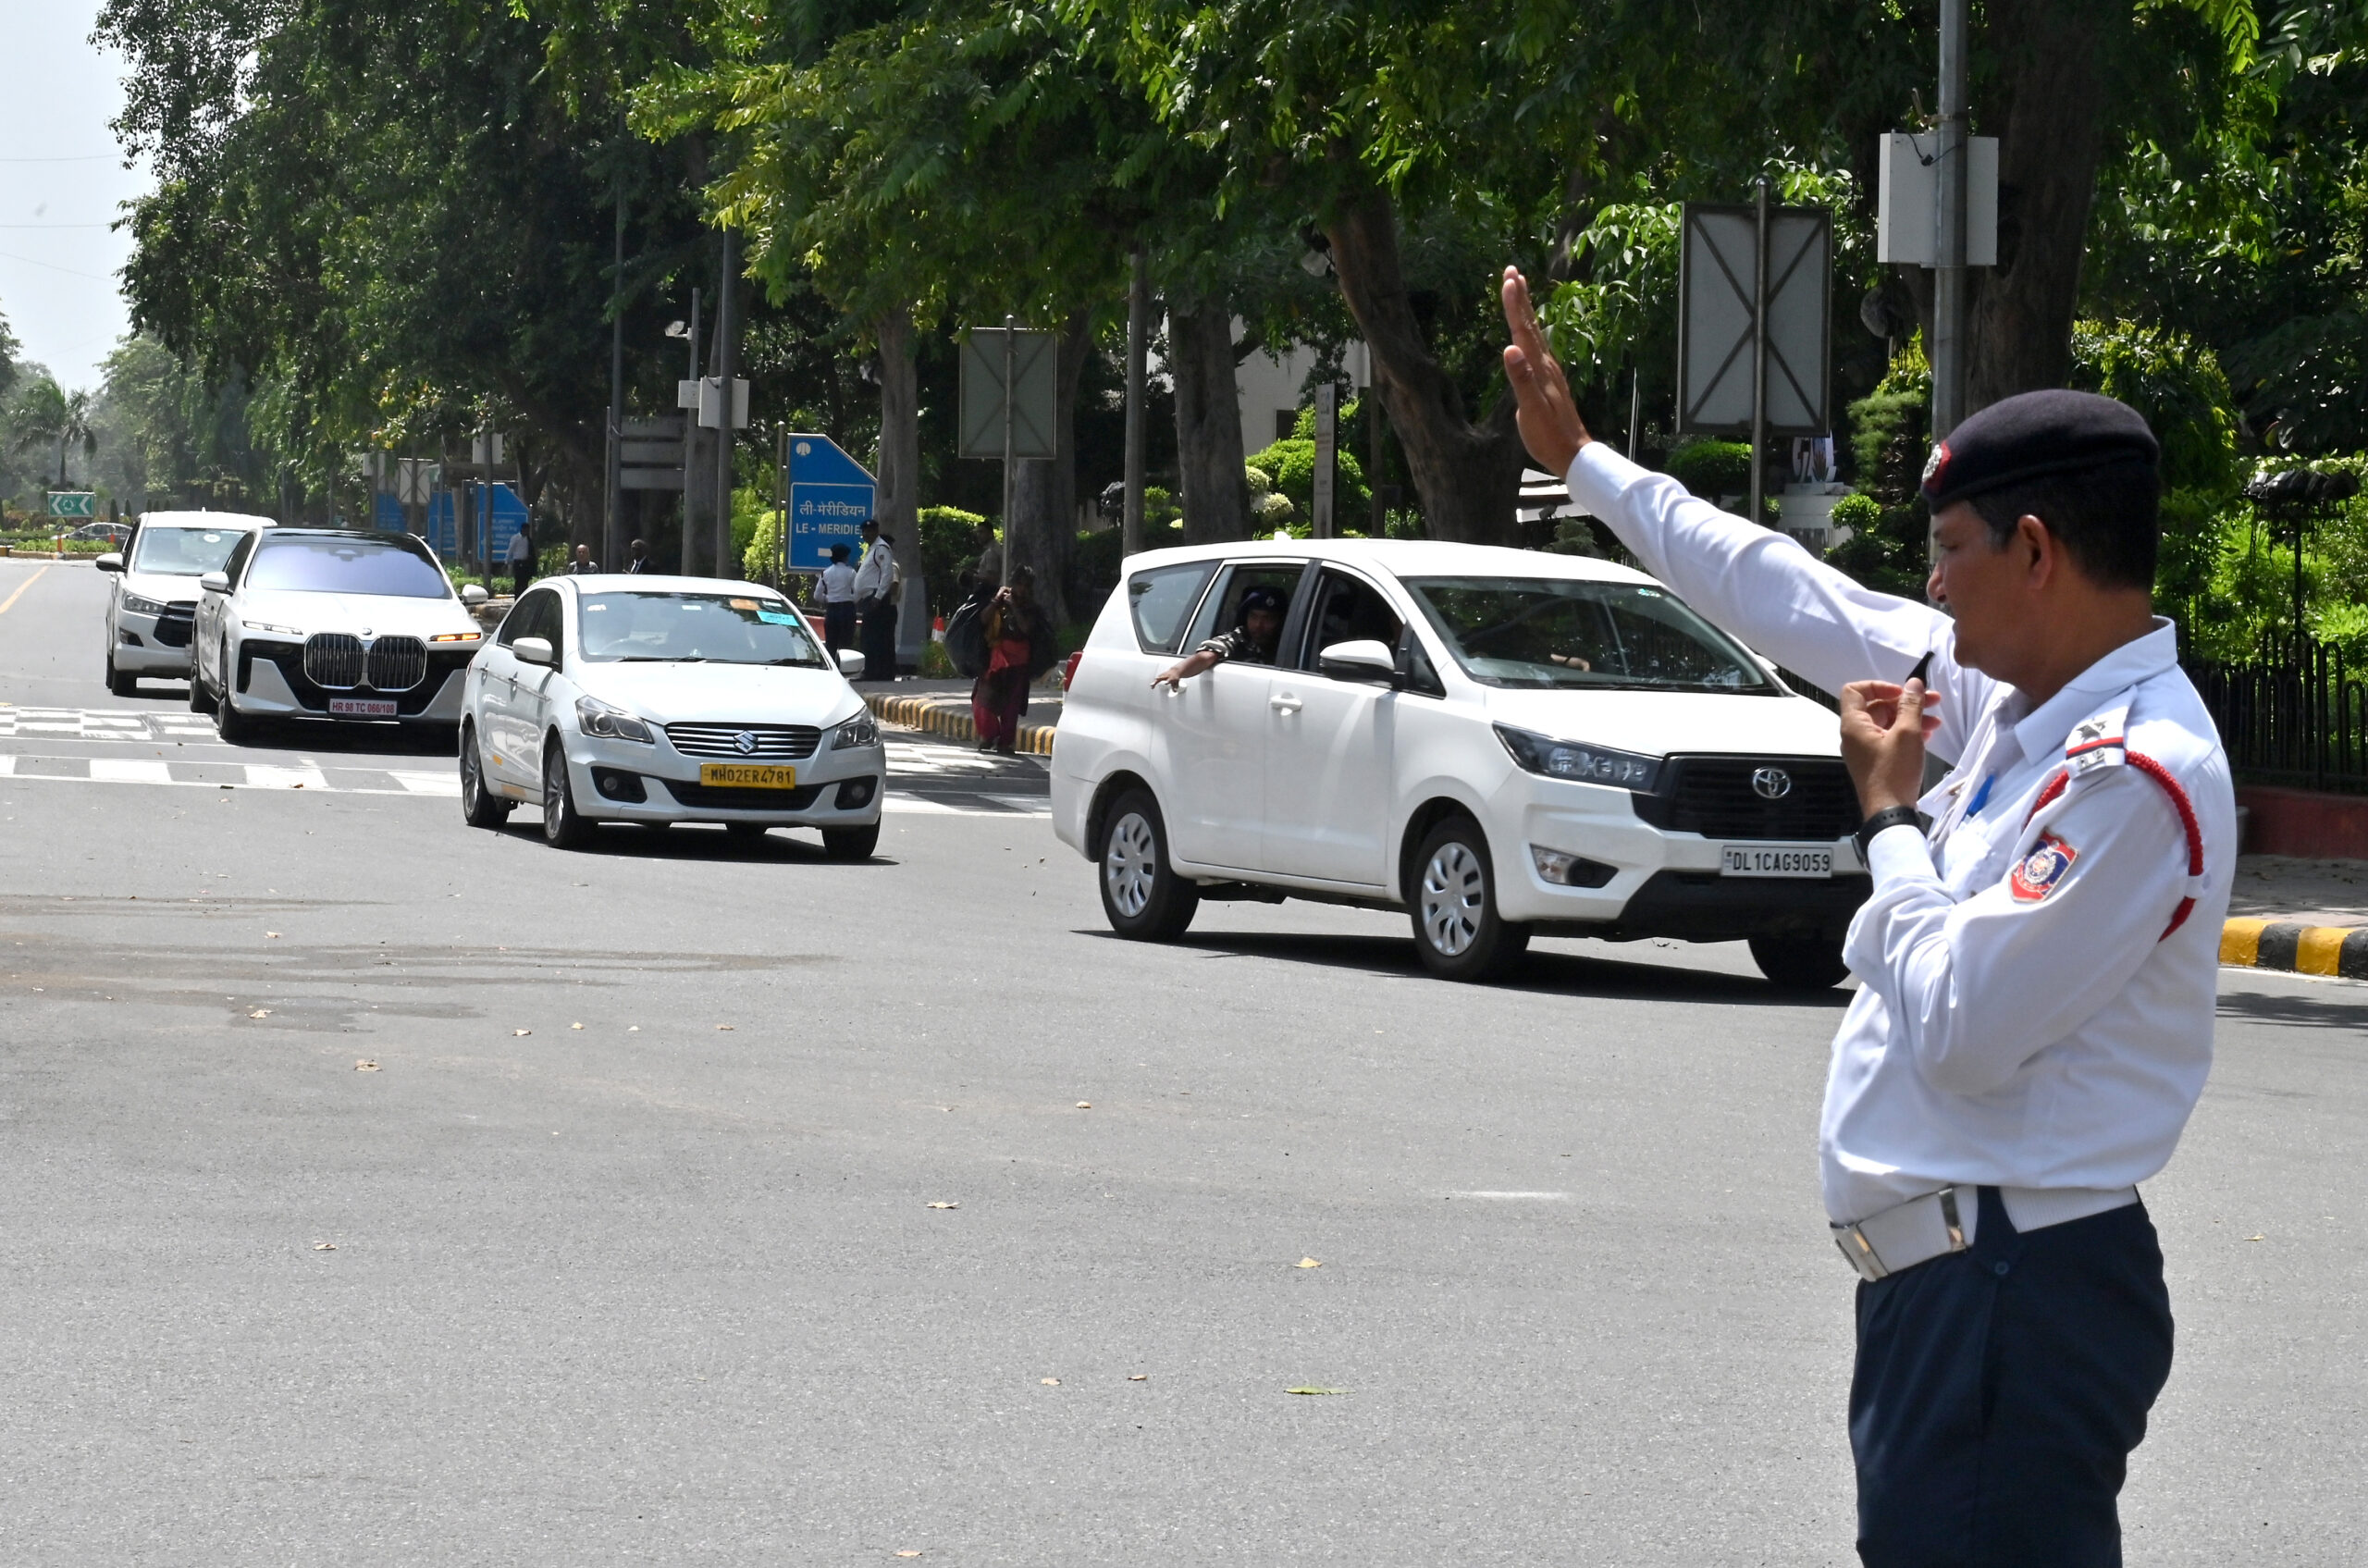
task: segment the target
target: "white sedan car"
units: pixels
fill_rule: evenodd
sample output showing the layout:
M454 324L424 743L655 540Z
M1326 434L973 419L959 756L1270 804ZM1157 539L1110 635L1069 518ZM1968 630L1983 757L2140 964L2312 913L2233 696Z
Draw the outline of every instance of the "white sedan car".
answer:
M105 618L105 675L112 695L130 698L141 676L185 679L191 667L190 649L202 575L222 569L238 542L255 530L272 525L268 518L237 513L151 512L142 518L126 550L99 556L96 568L116 576Z
M424 542L409 535L347 529L275 527L252 533L237 544L221 570L205 574L194 626L190 705L194 711L211 711L224 741L241 740L260 718L305 717L346 721L388 721L450 731L460 719L463 672L486 639L469 607L486 597L475 585L458 594Z
M1859 813L1839 751L1837 720L1643 574L1597 560L1431 541L1274 541L1154 551L1131 559L1074 667L1051 759L1054 821L1061 840L1095 860L1106 915L1119 933L1158 940L1180 934L1202 899L1308 899L1408 911L1421 961L1440 976L1473 980L1501 972L1535 933L1747 942L1762 970L1781 984L1823 987L1843 978L1842 936L1870 885L1851 842ZM1153 676L1201 644L1238 630L1232 658L1171 689Z
M546 840L563 848L583 844L597 822L625 822L659 829L681 822L717 823L751 837L775 827L817 828L832 858L866 859L875 849L886 782L885 754L874 719L797 609L772 588L706 578L587 574L547 579L522 596L469 671L459 754L463 813L474 827L498 827L519 801L540 806ZM859 674L862 656L845 653L843 665Z

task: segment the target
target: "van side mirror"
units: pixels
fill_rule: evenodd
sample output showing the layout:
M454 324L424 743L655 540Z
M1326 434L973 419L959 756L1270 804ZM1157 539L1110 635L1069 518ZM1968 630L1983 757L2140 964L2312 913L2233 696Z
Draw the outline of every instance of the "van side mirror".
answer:
M226 573L217 571L203 574L200 579L200 586L204 592L218 593L228 593L229 589L229 580Z
M463 605L473 609L487 603L489 597L486 587L477 584L465 584L459 589L459 598Z
M97 570L104 573L120 574L125 571L125 560L121 552L116 551L102 554L96 557L93 563Z
M849 680L863 678L867 665L867 659L863 652L854 649L841 649L837 657L841 672Z
M1328 677L1346 680L1394 682L1397 671L1396 656L1388 646L1375 639L1359 639L1332 645L1322 649L1319 655L1319 672Z
M520 662L546 667L556 667L557 660L552 644L546 638L522 636L511 644L511 652Z

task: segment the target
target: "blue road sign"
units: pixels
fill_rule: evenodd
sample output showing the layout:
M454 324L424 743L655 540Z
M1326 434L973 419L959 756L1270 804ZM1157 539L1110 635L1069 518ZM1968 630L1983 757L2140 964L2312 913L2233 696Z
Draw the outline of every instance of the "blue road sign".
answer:
M825 435L794 434L789 438L789 568L817 572L828 564L831 545L847 544L851 560L860 555L860 525L874 514L877 485L872 475Z

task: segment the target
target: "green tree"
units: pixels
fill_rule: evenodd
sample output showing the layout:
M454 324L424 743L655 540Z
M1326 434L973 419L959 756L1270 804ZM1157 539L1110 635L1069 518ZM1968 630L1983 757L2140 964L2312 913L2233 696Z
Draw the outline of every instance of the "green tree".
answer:
M91 421L91 397L87 390L66 391L52 377L43 374L18 389L9 424L15 449L19 454L56 452L55 488L67 489L68 452L79 448L86 460L94 455L99 441Z

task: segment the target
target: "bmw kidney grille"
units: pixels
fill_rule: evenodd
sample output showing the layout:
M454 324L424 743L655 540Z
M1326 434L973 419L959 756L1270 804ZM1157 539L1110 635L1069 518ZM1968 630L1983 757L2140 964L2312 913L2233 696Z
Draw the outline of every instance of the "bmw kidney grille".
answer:
M418 638L406 636L383 636L368 644L349 633L323 632L306 638L302 663L306 678L324 689L352 689L364 685L383 692L403 691L417 685L426 673L426 649Z

